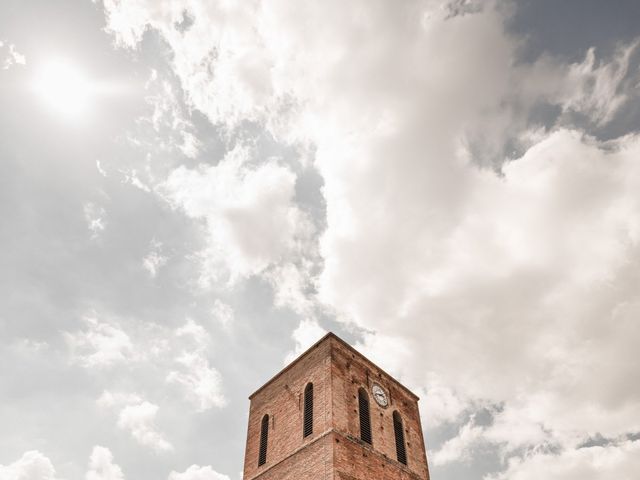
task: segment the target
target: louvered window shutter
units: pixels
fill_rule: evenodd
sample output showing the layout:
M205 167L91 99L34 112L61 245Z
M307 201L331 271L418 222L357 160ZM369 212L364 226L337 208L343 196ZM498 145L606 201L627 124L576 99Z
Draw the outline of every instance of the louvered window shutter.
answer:
M406 454L404 432L402 419L400 415L396 410L393 414L393 419L395 438L396 446L397 460L401 463L407 465L407 458Z
M307 437L313 433L313 404L314 400L313 395L313 384L309 383L306 387L304 393L304 408L303 431L303 437Z
M361 440L371 445L372 444L371 423L370 416L369 401L368 396L365 390L361 388L358 393L359 412L360 428L360 436Z
M267 451L268 438L269 420L269 415L265 414L262 420L260 438L260 444L259 453L258 466L264 465L266 463Z

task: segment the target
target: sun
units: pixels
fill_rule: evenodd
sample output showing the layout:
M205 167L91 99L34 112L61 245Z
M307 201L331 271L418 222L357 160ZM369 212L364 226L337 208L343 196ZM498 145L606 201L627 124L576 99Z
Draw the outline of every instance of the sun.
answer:
M78 119L86 116L91 99L93 89L89 80L81 70L68 61L58 59L43 63L38 70L33 82L34 90L47 106L60 116L70 119Z

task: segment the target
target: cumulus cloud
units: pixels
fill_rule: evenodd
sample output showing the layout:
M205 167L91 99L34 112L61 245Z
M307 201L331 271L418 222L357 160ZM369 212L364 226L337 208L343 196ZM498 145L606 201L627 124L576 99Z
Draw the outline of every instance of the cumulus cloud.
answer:
M458 462L470 459L471 455L470 450L478 440L482 438L483 429L479 426L475 425L473 420L462 427L456 436L444 443L441 448L432 454L431 459L434 465L441 465L452 462Z
M182 370L172 370L167 376L167 382L176 384L182 387L187 399L195 405L198 411L202 411L207 410L213 407L221 407L227 404L224 396L221 392L221 378L219 372L209 364L208 360L199 353L189 353L185 352L175 360L182 366Z
M85 480L124 480L124 476L120 467L113 462L113 456L111 452L108 448L100 446L94 446L89 461L89 468L85 476Z
M535 146L522 158L503 167L503 178L480 171L469 192L471 199L450 233L423 245L427 247L422 256L395 256L404 263L401 276L372 276L356 267L351 280L371 291L386 291L386 298L359 296L336 289L325 293L332 295L332 302L343 303L362 324L390 337L402 335L420 360L416 365L437 365L437 372L462 391L499 402L508 398L523 417L563 431L567 438L591 431L604 431L615 435L638 426L623 422L640 393L625 380L637 366L628 338L637 339L638 331L630 320L638 304L637 294L627 288L634 274L631 265L638 264L638 217L640 207L636 194L638 138L630 137L609 145L610 149L572 131L558 131ZM337 249L343 268L335 278L324 277L326 289L345 275L350 249ZM595 388L591 380L594 371L611 370L605 381L608 388ZM387 322L394 303L403 306L393 323ZM443 338L455 339L455 349L440 343ZM394 296L394 282L409 283ZM370 260L384 252L372 249ZM440 252L437 258L430 256L432 250Z
M174 67L191 102L204 110L214 123L238 125L241 121L258 119L268 108L265 103L269 102L273 89L269 78L271 65L269 56L255 45L259 38L253 25L259 4L236 5L226 2L179 2L159 5L147 0L124 2L109 0L104 3L107 22L106 30L114 34L117 44L133 49L140 41L147 28L157 28L176 51ZM185 12L189 13L190 22L188 30L181 27Z
M222 381L220 373L210 365L206 355L206 350L211 338L205 328L190 320L183 326L176 330L176 336L190 338L192 345L190 349L182 351L174 360L180 368L171 371L167 374L166 381L180 386L188 400L195 405L198 411L204 411L214 407L221 407L227 404L222 389Z
M155 424L156 415L160 407L144 400L141 404L127 405L119 412L117 424L119 428L129 431L134 439L142 445L150 447L157 451L162 451L173 450L173 446L165 439L163 434L159 432Z
M129 335L116 324L101 321L94 317L84 317L86 328L72 333L66 333L65 338L70 349L71 360L87 368L96 367L107 367L127 361L134 355L133 343Z
M219 473L213 470L211 466L205 466L191 465L186 471L181 473L173 471L169 474L168 480L231 480L228 476Z
M189 217L206 220L208 245L203 254L204 265L202 276L203 285L226 280L231 283L261 272L270 266L296 254L309 234L310 226L304 215L292 202L296 177L289 168L272 159L254 167L250 162L251 154L248 148L238 147L231 151L216 166L202 166L195 170L180 167L171 173L164 185L167 196L176 207L182 208Z
M159 410L159 406L143 399L140 395L134 393L112 392L105 390L96 403L103 408L112 409L117 412L117 426L131 434L132 438L142 445L150 448L158 452L173 450L173 447L156 425L156 417ZM96 458L105 458L105 452L99 451Z
M428 419L429 423L435 425L441 425L447 423L453 423L459 418L472 403L469 399L465 398L451 386L445 379L441 379L436 373L432 372L428 375L427 383L430 389L426 390L423 386L415 388L416 393L420 396L421 400L419 405L422 418ZM394 371L400 371L397 367Z
M50 459L38 451L34 450L25 452L20 459L8 465L0 465L0 480L60 480L57 475ZM85 475L85 480L125 480L121 467L114 463L113 455L107 447L95 445L90 455L88 469ZM210 466L192 465L182 473L173 471L168 475L168 480L231 480L228 476L218 473Z
M583 439L598 432L613 438L639 429L640 388L637 380L640 300L637 287L640 256L639 138L635 134L604 142L579 129L566 114L543 122L530 120L536 107L550 105L565 113L580 113L601 127L612 120L638 84L630 65L637 44L623 45L610 59L596 60L595 50L586 51L584 61L570 65L548 55L526 64L517 57L521 40L504 28L509 9L489 1L459 12L448 2L415 1L391 6L384 3L330 1L293 7L287 2L252 3L196 2L160 6L149 0L126 3L105 2L109 29L120 43L135 48L146 28L157 28L173 50L173 65L189 104L229 130L246 120L257 122L281 141L312 147L315 166L322 175L327 224L319 242L323 269L316 283L321 301L367 332L362 345L377 360L412 385L425 386L427 404L435 407L437 416L424 415L428 425L449 421L480 405L494 406L494 423L488 428L469 426L438 455L441 463L460 456L480 436L519 457L509 468L531 468L557 460L589 464L603 451L578 448ZM175 169L164 186L167 198L192 218L206 221L205 278L217 280L222 269L231 281L268 272L288 286L276 292L279 304L300 305L306 283L281 266L311 234L292 200L296 175L278 161L249 162L248 150L236 148L215 166ZM322 330L314 320L306 320L294 332L297 352ZM605 450L626 464L632 450L619 443ZM194 21L186 32L175 29L186 7ZM560 457L538 453L551 443L564 451ZM538 455L525 458L516 451L531 446ZM521 150L507 156L504 149L515 141ZM491 169L483 168L485 154L493 159Z
M119 44L125 46L133 46L142 39L142 36L147 27L146 20L148 13L146 9L146 5L135 2L123 2L115 0L107 0L104 2L105 12L107 15L107 30L116 34L116 38Z
M38 451L34 450L25 452L20 459L6 466L0 464L0 480L57 480L55 469L50 460Z
M605 478L613 478L621 480L630 480L635 479L640 468L640 441L629 441L619 444L614 444L606 446L598 446L566 451L559 454L540 454L527 456L521 459L514 459L510 461L507 470L499 475L489 476L487 480L532 480L542 478L553 480L593 480Z
M292 333L292 337L295 342L295 346L294 350L288 353L285 358L285 364L292 361L319 340L323 336L328 332L315 320L303 319Z
M136 362L139 366L151 361L162 367L161 380L178 387L187 401L195 406L198 412L224 406L227 402L223 392L222 377L217 369L212 366L208 357L211 346L211 338L209 332L201 325L190 319L183 325L175 329L170 329L151 324L137 324L126 330L114 321L101 321L93 317L85 317L86 328L72 333L65 333L65 338L69 347L71 361L87 368L113 368ZM106 408L117 408L121 410L129 405L146 403L137 393L129 393L105 391L98 400L99 405ZM220 322L230 322L233 314L229 307L221 303L215 303ZM145 421L151 418L152 408L148 405L136 411L147 414ZM132 426L131 422L125 421L126 426Z
M288 307L302 316L309 317L313 315L316 304L314 296L308 293L314 290L313 280L313 276L310 270L315 266L314 262L310 260L305 260L301 268L291 263L285 263L274 268L268 272L267 276L274 290L274 304L279 307Z

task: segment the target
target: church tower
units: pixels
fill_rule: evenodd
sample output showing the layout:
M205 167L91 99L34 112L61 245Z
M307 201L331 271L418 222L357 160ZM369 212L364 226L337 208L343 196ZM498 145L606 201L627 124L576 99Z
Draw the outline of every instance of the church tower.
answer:
M334 334L329 333L250 396L250 409L244 468L244 480L429 480L427 460L418 407L418 397Z

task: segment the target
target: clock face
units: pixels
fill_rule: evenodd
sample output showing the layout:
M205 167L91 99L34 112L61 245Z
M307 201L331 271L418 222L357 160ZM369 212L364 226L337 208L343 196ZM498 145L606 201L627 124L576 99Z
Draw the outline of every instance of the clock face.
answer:
M379 406L386 407L388 406L388 398L386 393L383 388L379 385L375 383L372 387L372 393L374 397Z

